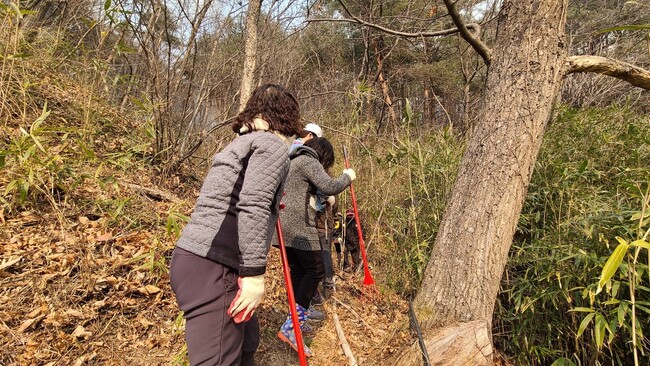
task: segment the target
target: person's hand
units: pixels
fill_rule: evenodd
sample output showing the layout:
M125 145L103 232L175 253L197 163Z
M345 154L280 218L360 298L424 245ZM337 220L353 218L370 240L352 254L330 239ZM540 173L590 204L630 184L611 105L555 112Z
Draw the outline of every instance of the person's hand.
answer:
M257 275L259 276L241 277L238 278L239 289L228 310L228 314L232 317L235 323L240 323L250 320L255 310L260 303L264 292L264 275Z
M333 206L335 203L335 197L333 196L328 196L327 200L327 204L330 204L328 205Z
M343 174L347 174L353 182L356 178L356 174L355 171L351 168L350 168L343 170Z

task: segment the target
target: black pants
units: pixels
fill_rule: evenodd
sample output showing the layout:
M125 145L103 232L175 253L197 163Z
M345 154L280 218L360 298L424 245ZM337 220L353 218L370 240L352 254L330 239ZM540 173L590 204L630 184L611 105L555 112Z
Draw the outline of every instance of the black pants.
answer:
M287 258L290 269L294 295L297 303L306 309L308 309L312 298L317 289L319 282L323 279L324 275L323 257L321 251L306 251L288 247L286 248Z
M331 243L328 242L328 238L326 238L325 234L319 234L319 239L321 246L322 250L324 273L324 279L323 284L326 286L334 286L333 276L334 278L334 272L332 256L331 249Z
M346 240L345 244L344 265L343 263L344 269L349 269L356 270L360 266L362 261L360 248L359 244L351 241ZM348 259L348 255L349 256L351 260Z
M254 355L259 343L259 324L256 314L247 322L236 324L226 312L238 290L238 275L233 269L176 247L173 253L170 268L171 285L180 308L184 313L186 324L185 331L190 365L235 365L250 366L254 365Z

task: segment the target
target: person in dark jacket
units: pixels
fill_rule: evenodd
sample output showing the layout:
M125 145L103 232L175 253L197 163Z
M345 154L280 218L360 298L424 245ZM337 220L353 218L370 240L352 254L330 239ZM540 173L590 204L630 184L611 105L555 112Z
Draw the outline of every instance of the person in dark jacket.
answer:
M336 251L337 257L337 268L341 268L342 264L341 259L342 252L341 243L343 243L343 228L345 225L343 218L343 216L339 211L334 215L333 224L333 228L331 236L331 242L334 246Z
M314 138L294 150L291 155L291 163L283 201L286 206L281 215L288 262L290 267L293 290L297 305L297 310L302 330L308 318L310 302L318 286L324 275L323 260L319 235L316 225L316 200L315 196L317 189L328 195L337 194L347 188L356 177L354 170L350 169L345 169L340 177L333 179L325 171L334 164L334 154L332 145L324 138ZM290 313L277 336L297 351L295 335ZM311 356L312 352L305 345L305 352L307 356Z
M343 269L347 272L356 272L360 267L361 269L362 262L360 254L360 241L354 211L351 209L346 210L345 229L345 236L344 240L345 246ZM363 223L361 223L362 234L364 226Z
M259 344L259 324L254 311L261 301L264 291L264 282L269 246L279 213L279 205L290 164L288 149L295 134L302 130L298 103L294 96L279 85L265 84L256 89L232 125L233 131L239 135L215 156L204 182L190 219L177 241L170 264L170 282L186 321L185 331L190 365L254 365L254 354Z

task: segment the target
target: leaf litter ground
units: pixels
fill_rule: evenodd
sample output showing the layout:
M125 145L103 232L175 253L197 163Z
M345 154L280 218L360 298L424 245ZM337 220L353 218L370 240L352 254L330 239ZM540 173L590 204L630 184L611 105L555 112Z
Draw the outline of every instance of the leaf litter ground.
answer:
M3 218L0 240L3 244L0 260L0 365L134 365L185 364L183 323L169 285L167 265L174 244L163 224L142 227L121 223L123 230L117 231L114 219L105 213L85 213L75 205L62 205L56 213L46 209L27 211ZM316 355L308 361L311 366L348 364L336 333L332 313L337 312L349 344L360 365L384 365L400 348L413 341L408 326L406 301L376 284L372 298L363 294L362 275L342 274L338 279L336 293L323 306L327 319L311 325L315 331L306 340ZM267 290L263 304L259 310L262 341L257 353L257 366L299 365L296 353L276 337L288 309L278 249L271 248L266 279ZM170 211L170 202L152 200L127 189L120 192L139 202L137 209L140 214L162 216Z
M163 180L145 159L152 152L137 137L145 130L139 124L143 116L123 116L74 80L62 76L33 87L33 111L23 122L37 118L46 100L52 111L46 122L48 129L39 137L52 158L59 162L65 173L55 187L47 185L41 188L52 196L31 192L27 208L6 212L0 208L0 365L153 365L186 364L182 320L169 285L168 265L181 215L188 215L198 191L189 184L183 184L177 176ZM326 320L314 325L315 332L307 339L316 356L309 360L312 366L346 364L331 315L337 312L351 348L361 365L385 365L392 354L413 340L408 328L406 302L379 284L371 301L362 295L361 277L348 275L339 279L336 297L325 304ZM278 250L271 248L267 277L267 293L259 312L262 339L257 354L257 365L298 365L296 354L275 336L288 310ZM25 172L10 159L0 174L0 186L3 190ZM0 140L9 141L20 134L18 120L0 131ZM52 75L47 67L30 70L34 74ZM92 110L97 121L88 124L86 110ZM36 162L37 174L51 174ZM375 277L380 284L382 276L378 270Z

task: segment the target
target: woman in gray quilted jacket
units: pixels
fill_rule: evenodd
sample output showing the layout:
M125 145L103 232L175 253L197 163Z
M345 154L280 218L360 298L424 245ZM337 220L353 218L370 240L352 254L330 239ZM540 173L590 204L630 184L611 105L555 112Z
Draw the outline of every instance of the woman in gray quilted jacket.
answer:
M347 188L356 177L354 170L346 168L341 176L335 179L331 178L326 171L334 162L334 154L332 145L323 137L310 139L291 153L291 163L283 200L286 206L281 215L287 254L299 320L302 328L309 315L309 304L324 274L323 259L316 222L316 190L328 195L335 195ZM290 314L278 333L278 337L297 350L295 335ZM312 355L311 350L305 346L305 353L308 357Z
M279 204L290 165L288 149L295 134L302 130L298 103L292 95L279 85L265 84L255 90L241 113L237 117L231 128L238 135L232 142L216 155L205 179L189 222L182 231L173 253L170 268L171 285L186 322L185 330L190 365L254 365L254 354L259 344L259 324L254 312L264 294L264 277L269 246L279 211Z

